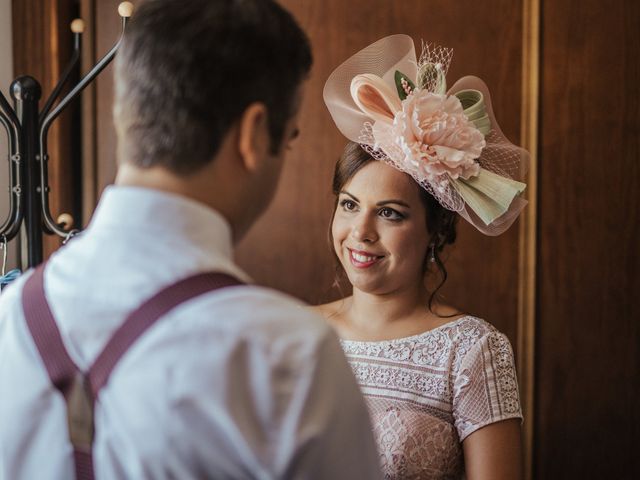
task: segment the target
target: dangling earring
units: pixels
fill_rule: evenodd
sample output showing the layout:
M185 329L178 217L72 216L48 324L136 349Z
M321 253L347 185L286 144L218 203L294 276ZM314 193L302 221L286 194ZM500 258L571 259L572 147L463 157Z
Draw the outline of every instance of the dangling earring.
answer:
M436 261L436 249L435 244L432 244L430 247L429 263L435 263Z

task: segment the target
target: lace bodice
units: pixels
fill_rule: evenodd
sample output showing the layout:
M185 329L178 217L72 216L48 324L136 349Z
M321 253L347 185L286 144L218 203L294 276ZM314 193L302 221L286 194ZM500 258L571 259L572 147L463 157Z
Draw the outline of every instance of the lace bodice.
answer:
M381 464L386 479L454 479L463 477L464 468L461 442L469 435L483 426L509 418L522 418L512 349L507 337L483 320L470 316L466 316L424 333L395 340L371 342L341 340L341 343L367 401L378 446Z

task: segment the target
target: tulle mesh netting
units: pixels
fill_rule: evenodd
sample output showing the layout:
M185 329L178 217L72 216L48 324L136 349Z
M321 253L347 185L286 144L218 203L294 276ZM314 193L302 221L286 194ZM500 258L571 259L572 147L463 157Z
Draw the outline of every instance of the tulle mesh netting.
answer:
M468 221L485 234L490 235L496 235L501 233L512 224L527 203L523 198L515 198L508 211L489 225L484 224L472 210L466 208L465 202L450 182L446 175L442 175L434 181L426 181L418 168L411 168L412 164L405 162L400 162L393 160L402 156L400 148L395 142L390 131L380 131L377 135L377 143L373 136L373 125L369 122L365 122L357 142L374 158L389 164L410 175L438 201L446 209L458 212ZM485 137L486 145L478 162L484 168L496 174L516 180L524 178L528 167L528 152L506 141L504 136L494 129Z
M415 78L417 73L417 64L413 42L410 37L403 35L395 35L390 37L391 41L380 40L362 50L338 67L330 76L325 84L323 96L336 125L345 137L354 141L358 141L364 123L371 120L358 107L351 97L350 92L351 81L356 75L364 73L371 73L391 81L395 70L399 70L411 78ZM356 57L356 61L351 61Z
M453 55L453 49L447 48L430 43L422 42L422 52L418 64L417 83L419 87L432 92L440 92L442 86L446 92L446 77ZM433 68L425 68L425 67L433 66Z

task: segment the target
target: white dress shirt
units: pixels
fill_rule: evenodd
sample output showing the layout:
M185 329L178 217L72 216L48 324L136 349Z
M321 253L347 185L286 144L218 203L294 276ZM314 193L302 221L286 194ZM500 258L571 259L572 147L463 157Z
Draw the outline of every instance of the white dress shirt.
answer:
M349 479L379 479L378 459L366 407L334 333L323 321L294 299L270 289L248 285L205 294L182 305L159 320L124 354L97 401L95 416L94 467L97 479L248 479L252 478ZM53 255L45 269L45 293L71 359L85 371L129 312L163 287L197 272L214 270L231 274L246 282L249 278L233 263L230 227L220 214L201 204L176 195L135 187L108 187L87 230ZM63 396L52 386L24 319L20 296L28 272L0 295L0 479L73 479L74 473Z

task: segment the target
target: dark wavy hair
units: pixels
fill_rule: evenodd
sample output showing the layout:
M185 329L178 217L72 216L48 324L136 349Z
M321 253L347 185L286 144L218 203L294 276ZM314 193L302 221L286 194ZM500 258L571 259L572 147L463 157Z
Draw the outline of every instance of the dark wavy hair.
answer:
M455 212L446 209L428 192L419 186L419 193L426 212L426 222L429 239L427 260L423 266L423 270L426 275L429 270L429 263L433 262L436 266L440 275L440 281L438 285L430 295L428 303L429 310L433 313L432 306L438 292L447 281L447 272L441 257L441 253L446 245L454 243L457 235L456 228L458 216ZM332 225L338 203L338 197L345 184L349 182L359 170L371 162L377 161L358 144L354 142L349 142L344 149L342 154L335 167L332 186L332 190L335 196L334 209L331 220ZM332 251L333 249L333 240L330 227L329 233ZM337 269L341 268L340 263L336 257Z

